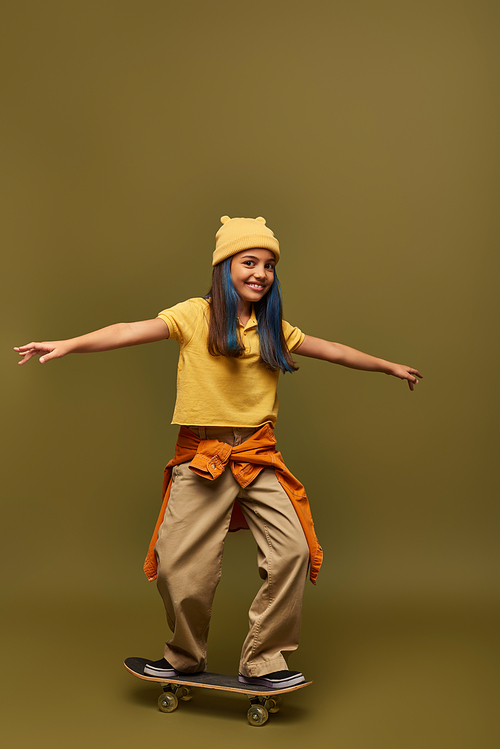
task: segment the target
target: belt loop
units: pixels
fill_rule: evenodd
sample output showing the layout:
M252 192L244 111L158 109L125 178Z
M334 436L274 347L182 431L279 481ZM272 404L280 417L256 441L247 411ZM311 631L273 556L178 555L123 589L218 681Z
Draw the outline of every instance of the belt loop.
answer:
M201 430L199 436L201 440L206 440L206 428L203 426L198 428Z

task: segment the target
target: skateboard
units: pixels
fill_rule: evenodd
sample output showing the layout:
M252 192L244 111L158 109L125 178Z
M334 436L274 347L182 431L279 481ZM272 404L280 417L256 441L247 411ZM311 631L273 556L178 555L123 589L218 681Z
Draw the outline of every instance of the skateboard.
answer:
M282 694L295 691L310 685L312 681L304 682L294 686L282 689L270 687L246 685L238 681L238 676L206 672L193 675L185 674L181 676L170 678L151 676L144 673L144 668L148 661L144 658L130 657L125 660L124 664L126 669L135 676L146 681L158 682L162 685L163 693L158 700L159 709L166 713L174 711L178 706L179 700L188 701L192 699L193 695L192 688L197 687L244 694L249 698L251 704L246 715L251 726L260 726L267 722L270 713L278 712L282 704Z

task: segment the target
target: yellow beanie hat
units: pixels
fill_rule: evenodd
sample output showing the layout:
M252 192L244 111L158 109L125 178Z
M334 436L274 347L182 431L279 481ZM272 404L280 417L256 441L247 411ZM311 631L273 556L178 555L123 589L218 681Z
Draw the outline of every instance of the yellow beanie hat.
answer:
M222 225L216 234L216 246L213 256L213 266L246 249L269 249L275 256L277 263L280 255L279 243L274 234L266 225L266 221L262 216L255 219L249 218L231 218L227 215L220 218Z

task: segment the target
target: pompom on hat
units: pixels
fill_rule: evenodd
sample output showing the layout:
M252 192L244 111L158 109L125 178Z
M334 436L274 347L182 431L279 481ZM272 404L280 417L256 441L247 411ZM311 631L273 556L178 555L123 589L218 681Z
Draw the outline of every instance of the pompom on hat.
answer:
M230 257L246 249L256 249L260 248L272 251L277 263L280 255L279 243L274 234L266 225L266 221L263 217L251 218L231 218L225 215L221 217L221 226L216 234L216 246L213 256L213 265L216 265Z

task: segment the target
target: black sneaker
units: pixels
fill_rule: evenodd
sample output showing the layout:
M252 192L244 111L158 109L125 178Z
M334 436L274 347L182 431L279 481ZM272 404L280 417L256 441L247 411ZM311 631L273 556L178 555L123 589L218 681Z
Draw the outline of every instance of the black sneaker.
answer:
M167 678L174 678L177 676L191 676L201 674L206 670L206 666L204 671L190 672L184 672L176 670L165 658L159 659L161 660L148 662L144 666L144 673L148 675Z
M148 662L144 667L144 673L148 675L160 677L171 678L175 677L178 673L172 665L164 658L156 661Z
M250 685L277 688L287 688L306 682L302 672L294 671L283 670L283 671L274 672L258 677L247 677L239 674L239 682Z

